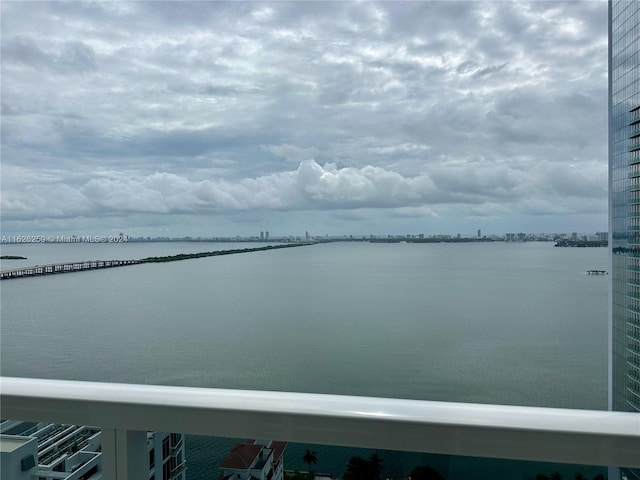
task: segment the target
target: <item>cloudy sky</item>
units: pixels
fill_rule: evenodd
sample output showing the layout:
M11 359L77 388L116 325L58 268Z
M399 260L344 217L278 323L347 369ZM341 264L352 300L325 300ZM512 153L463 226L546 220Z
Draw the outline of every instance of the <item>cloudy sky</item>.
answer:
M272 235L335 234L477 233L599 231L607 228L607 2L432 2L347 3L311 2L23 2L4 0L1 4L2 85L1 234L111 234L184 236L253 235L268 229Z

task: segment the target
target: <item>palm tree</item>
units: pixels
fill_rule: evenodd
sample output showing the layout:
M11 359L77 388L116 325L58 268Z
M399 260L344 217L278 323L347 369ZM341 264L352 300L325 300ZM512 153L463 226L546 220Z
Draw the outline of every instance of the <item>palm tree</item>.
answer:
M315 465L317 462L317 452L315 451L311 451L307 448L303 457L303 461L308 467L311 472L311 465Z
M382 469L382 458L377 453L373 453L368 460L362 458L357 456L351 457L347 465L346 471L343 475L343 480L379 480Z
M376 452L370 456L369 464L370 463L371 472L374 480L380 480L380 474L382 471L382 459Z
M444 480L444 478L438 471L431 467L426 465L422 465L414 468L411 472L410 476L412 480Z
M354 456L349 459L346 470L343 476L343 480L371 480L372 475L371 474L370 461L364 459L358 456Z

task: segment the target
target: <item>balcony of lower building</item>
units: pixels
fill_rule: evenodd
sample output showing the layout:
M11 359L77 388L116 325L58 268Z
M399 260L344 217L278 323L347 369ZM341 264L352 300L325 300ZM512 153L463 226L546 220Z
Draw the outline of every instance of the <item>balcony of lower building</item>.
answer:
M170 471L170 480L175 480L181 477L185 472L187 468L187 464L186 460L183 460L183 461Z
M640 317L636 318L632 317L628 317L627 320L627 325L633 327L640 327Z
M633 139L637 137L640 137L640 127L636 124L637 125L633 125L629 130L629 134L628 137L629 139Z
M639 412L640 412L640 402L636 399L630 400L632 399L628 399L627 402L626 402L630 410L628 411ZM633 477L624 477L623 476L624 480L629 480ZM640 478L640 475L636 475L636 476L632 478Z
M627 241L628 244L633 245L640 245L640 236L636 233L632 233L634 234L630 235Z
M634 382L630 382L626 387L626 392L630 395L630 399L631 399L635 402L633 403L640 405L640 386Z
M632 342L636 345L640 346L640 335L636 329L628 329L626 335L628 340Z
M180 453L184 447L184 436L175 434L171 434L170 449L170 455L174 457Z
M626 348L627 352L631 354L631 358L628 358L628 362L633 361L633 364L640 366L640 347L632 343L627 343Z

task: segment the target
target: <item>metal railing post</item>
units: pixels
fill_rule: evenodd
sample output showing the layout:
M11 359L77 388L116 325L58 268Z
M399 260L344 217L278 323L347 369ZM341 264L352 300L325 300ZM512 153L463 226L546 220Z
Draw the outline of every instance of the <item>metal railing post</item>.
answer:
M102 430L102 459L103 479L108 480L143 479L149 478L149 470L147 444L147 432L106 428Z

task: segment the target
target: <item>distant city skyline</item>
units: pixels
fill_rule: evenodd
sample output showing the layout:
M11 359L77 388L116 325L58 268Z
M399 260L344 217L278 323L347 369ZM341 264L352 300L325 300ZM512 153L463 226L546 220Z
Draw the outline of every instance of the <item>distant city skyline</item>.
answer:
M331 234L474 232L605 231L607 222L607 2L263 2L78 2L2 2L2 53L2 201L0 226L4 234L115 234L126 230L131 236L248 235L268 228L273 236L309 231Z
M560 239L584 241L608 241L608 231L586 232L514 232L465 235L458 233L449 233L427 234L422 233L386 234L379 234L373 233L361 235L347 234L310 234L307 230L303 234L265 235L264 230L258 234L246 236L237 235L221 236L192 236L188 235L180 236L152 236L148 235L134 236L121 232L117 235L0 235L0 244L74 243L125 243L131 241L224 241L277 242L290 240L295 241L310 241L328 239L336 240L345 239L361 240L394 238L399 239L453 239L457 238L468 239L488 239L512 241L543 240L550 241Z

